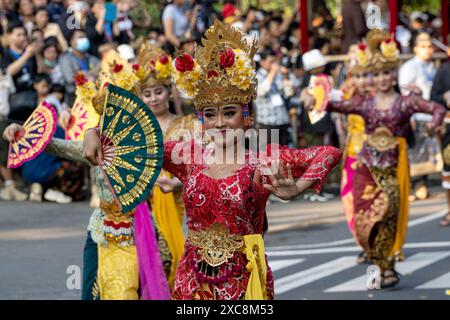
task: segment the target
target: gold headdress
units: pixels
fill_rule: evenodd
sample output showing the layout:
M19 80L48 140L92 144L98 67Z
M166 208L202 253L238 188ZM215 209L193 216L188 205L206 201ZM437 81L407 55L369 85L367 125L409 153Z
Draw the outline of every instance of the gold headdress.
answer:
M120 57L119 53L114 50L110 50L106 55L102 61L98 81L98 87L101 91L109 83L122 88L128 91L133 91L136 85L139 80L137 73L134 69L132 65L126 60Z
M238 30L216 20L213 26L207 30L202 41L202 46L196 50L195 58L185 53L179 53L174 63L175 67L174 77L177 87L193 98L196 108L200 110L208 106L218 106L231 103L246 104L256 98L256 92L257 82L253 58L257 50L256 40L249 46L242 33Z
M169 55L165 53L162 49L148 43L143 43L139 48L139 52L137 58L137 64L132 65L139 77L139 85L142 89L143 86L155 86L159 85L168 86L170 85L173 72L172 60Z
M95 85L91 82L79 75L78 82L76 79L77 87L77 96L81 95L87 99L91 99L95 109L100 114L102 114L106 92L107 85L112 84L131 92L136 93L144 85L154 86L159 84L167 86L170 82L173 69L170 57L164 53L161 49L147 45L141 45L136 65L132 64L120 57L119 53L114 50L108 51L101 62L99 75L96 81Z
M113 49L107 52L102 60L98 77L96 81L96 86L97 90L96 95L92 97L92 102L98 114L102 114L104 103L106 96L106 89L109 83L133 92L139 79L131 64L126 60L120 57L119 53Z
M357 71L360 68L370 71L376 71L395 68L398 64L399 58L399 51L396 43L392 36L383 31L375 29L369 32L365 38L365 42L360 44L357 51L356 56L357 63L355 67Z

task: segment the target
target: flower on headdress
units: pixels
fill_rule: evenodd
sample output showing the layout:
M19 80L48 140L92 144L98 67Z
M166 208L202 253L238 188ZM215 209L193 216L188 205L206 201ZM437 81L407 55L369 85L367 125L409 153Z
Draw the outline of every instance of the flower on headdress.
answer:
M186 53L185 53L181 55L182 56L176 58L175 61L175 66L176 70L183 73L188 71L192 71L194 69L195 63L193 57Z
M214 70L210 70L207 75L208 79L212 78L213 77L219 77L219 75L220 75L218 71Z
M124 66L121 64L116 63L113 67L112 72L115 73L119 73L121 70L122 72L122 70Z
M162 64L167 64L169 61L170 63L170 61L169 57L165 54L163 55L159 58L159 62Z
M157 60L154 68L156 72L156 78L159 80L165 80L169 78L173 72L173 68L170 57L166 55L164 55Z
M220 66L225 69L233 66L235 62L235 55L234 51L230 48L227 48L225 51L220 54Z
M398 59L399 53L396 42L392 39L388 39L383 41L380 46L381 53L390 61L393 61Z
M362 43L360 45L359 43L358 49L355 55L356 59L358 65L364 68L368 67L370 63L371 58L371 54L366 44Z
M126 64L114 63L111 69L112 75L112 82L113 84L122 88L126 90L132 90L136 83L139 79L138 74L130 64Z
M230 79L229 80L232 85L237 87L242 90L247 90L252 84L252 83L256 77L255 71L252 65L251 61L245 53L242 50L238 49L234 51L235 57L235 61L232 67L225 69Z
M179 89L191 97L195 97L199 91L198 86L198 82L200 79L202 71L198 64L191 56L187 54L183 54L183 55L175 59L174 64L176 72L174 72L174 79L176 84Z
M97 89L94 83L94 82L88 80L84 73L80 72L74 76L74 80L76 85L76 95L82 99L88 101L92 99L97 93Z
M145 79L146 75L146 73L143 67L142 67L138 64L136 63L132 65L132 68L135 75L141 80Z
M88 82L88 80L86 76L83 72L78 72L74 77L74 81L76 86L80 86Z

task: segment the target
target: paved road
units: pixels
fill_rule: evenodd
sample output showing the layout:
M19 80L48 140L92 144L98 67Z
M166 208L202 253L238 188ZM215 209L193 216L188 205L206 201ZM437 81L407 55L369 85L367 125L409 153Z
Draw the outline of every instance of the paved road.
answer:
M450 228L443 228L436 225L446 206L443 194L436 194L433 199L413 204L411 212L411 225L405 250L408 259L397 267L404 275L398 288L381 292L366 292L365 287L365 275L367 266L358 266L353 262L359 250L353 243L343 218L341 205L339 200L319 204L302 201L297 201L285 204L272 204L268 206L268 214L271 227L266 237L266 243L270 264L274 270L277 299L449 299L445 289L450 289ZM80 293L76 276L82 265L82 250L85 238L85 231L91 211L86 203L76 203L69 205L0 202L0 299L79 299Z
M405 261L398 264L397 269L402 275L400 284L395 288L379 291L367 291L366 286L368 265L356 265L355 260L357 254L361 251L350 237L346 223L342 217L342 210L330 203L314 208L326 216L317 225L315 221L303 221L301 216L291 216L302 228L292 230L287 228L282 231L269 233L266 239L266 249L275 278L275 290L278 299L443 299L450 299L450 229L438 226L439 219L446 213L446 201L443 193L436 193L432 199L411 204L411 209L408 236L404 251L407 257ZM302 209L311 205L307 203L295 204L290 203L271 213L271 221L277 221L278 215L283 216L296 206ZM328 210L319 211L319 207Z

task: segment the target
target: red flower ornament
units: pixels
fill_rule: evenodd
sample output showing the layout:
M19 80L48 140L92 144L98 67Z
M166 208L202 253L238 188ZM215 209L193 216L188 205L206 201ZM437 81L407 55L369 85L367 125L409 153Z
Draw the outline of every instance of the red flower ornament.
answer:
M225 68L229 68L233 66L235 61L235 54L233 50L229 48L228 47L225 51L220 54L220 66L225 69Z
M123 68L123 65L121 64L115 64L112 70L114 74L115 73L119 73Z
M214 77L219 77L219 73L215 70L210 70L208 73L208 79Z
M88 80L85 74L81 72L78 72L74 77L74 81L76 86L80 86L88 82Z
M175 67L177 71L182 72L192 71L195 65L193 57L186 53L185 53L175 59Z
M167 55L164 55L159 58L159 62L164 65L168 63L169 61L169 59Z

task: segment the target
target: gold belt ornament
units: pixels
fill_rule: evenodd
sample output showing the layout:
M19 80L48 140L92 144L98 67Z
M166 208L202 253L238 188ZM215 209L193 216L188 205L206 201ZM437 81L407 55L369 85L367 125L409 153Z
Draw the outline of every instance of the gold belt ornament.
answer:
M232 257L234 252L243 248L244 244L243 237L240 235L230 234L229 230L224 226L218 223L214 223L206 229L201 231L193 231L189 230L187 238L190 244L196 246L200 249L198 252L206 263L211 266L214 267L218 266L228 261L228 259Z
M383 126L377 128L374 133L367 136L367 141L368 145L374 148L378 151L383 152L387 151L391 149L395 149L397 146L397 140L390 130Z
M117 244L125 241L129 241L133 239L132 230L132 223L131 219L135 211L131 211L126 213L122 213L115 202L109 202L101 201L100 205L100 209L106 214L103 220L104 236L107 242L112 242Z
M134 211L131 211L126 213L122 213L117 205L115 201L109 202L105 201L101 201L100 204L100 208L105 214L107 218L116 222L119 222L124 220L128 220L130 216L134 215Z

